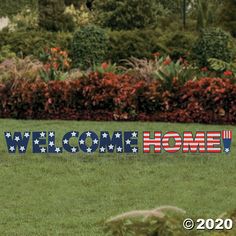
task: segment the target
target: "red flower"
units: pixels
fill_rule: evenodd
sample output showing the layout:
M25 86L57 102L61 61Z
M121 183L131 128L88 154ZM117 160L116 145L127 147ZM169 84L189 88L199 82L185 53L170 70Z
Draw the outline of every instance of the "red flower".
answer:
M167 59L169 58L165 59L166 60L162 63L165 65L169 65L171 63L171 59Z
M229 70L225 71L224 74L225 76L229 76L233 75L233 72Z
M101 64L102 69L106 70L109 66L106 62L105 62Z

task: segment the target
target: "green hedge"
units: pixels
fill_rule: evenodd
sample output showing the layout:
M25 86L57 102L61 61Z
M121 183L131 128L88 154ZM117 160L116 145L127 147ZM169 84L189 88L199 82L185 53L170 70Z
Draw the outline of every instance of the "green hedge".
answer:
M0 32L0 48L3 46L9 45L11 51L15 52L18 55L26 56L29 55L39 56L43 49L49 47L60 47L63 49L68 49L69 47L70 42L71 38L71 34L67 33L55 33L44 31L40 31L18 32L6 32L2 31L4 32Z
M109 32L109 38L110 40L108 53L107 58L113 61L113 62L117 62L123 59L131 58L129 57L133 56L138 58L142 58L146 57L149 58L153 53L158 51L161 52L167 52L168 51L163 45L159 43L159 39L161 32L149 29L143 30L120 31L113 31Z

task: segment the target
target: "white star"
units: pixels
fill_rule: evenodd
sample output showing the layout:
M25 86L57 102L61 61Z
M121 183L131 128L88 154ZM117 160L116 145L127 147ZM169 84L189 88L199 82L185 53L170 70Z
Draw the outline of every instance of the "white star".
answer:
M227 148L225 150L226 153L230 152L230 150L231 149Z
M12 146L8 149L12 152L16 149L14 148L16 147Z
M114 146L115 145L110 144L109 147L110 150L113 150Z
M87 152L90 153L91 153L92 149L91 148L87 148Z
M39 140L36 139L34 142L34 144L38 145L39 144Z
M20 140L19 136L16 136L15 139L16 143L17 142Z
M76 132L72 131L74 132L71 133L72 137L76 137Z
M94 144L98 144L98 140L96 139L94 139L93 142Z
M115 135L116 138L120 138L121 134L117 132Z
M51 131L49 134L50 137L53 137L54 135L53 131L52 133Z
M129 140L130 139L126 140L126 144L130 144L132 142Z
M105 148L103 147L101 147L100 150L101 152L105 152Z
M28 138L30 135L28 132L24 134L24 137Z
M69 140L65 139L63 141L64 144L68 144Z
M41 153L45 153L46 151L46 149L44 148L42 148L40 149Z
M135 132L133 132L132 135L132 137L137 137L137 133Z
M74 147L72 148L71 149L72 153L75 153L76 152L76 148Z
M60 152L60 148L56 148L55 150L58 154Z
M84 144L85 142L82 138L79 142L80 144Z
M41 132L40 135L41 137L45 137L46 134L43 132Z
M4 135L8 138L12 136L11 135L8 131L8 133L5 134L7 135Z
M21 146L20 149L20 151L23 151L21 152L25 151L25 147L23 146Z
M103 138L107 138L108 134L106 133L104 133L102 134Z
M86 134L88 138L89 137L91 136L91 132L87 132Z
M122 152L122 148L120 147L118 147L117 150L118 152Z
M133 150L132 148L133 153L137 153L138 149L134 147Z
M54 142L52 141L50 141L49 144L49 146L52 146L50 147L54 146Z

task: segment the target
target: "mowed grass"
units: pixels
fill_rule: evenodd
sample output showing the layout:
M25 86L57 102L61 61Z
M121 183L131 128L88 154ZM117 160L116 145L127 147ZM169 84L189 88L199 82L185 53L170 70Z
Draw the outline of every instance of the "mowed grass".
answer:
M191 155L184 155L180 153L172 155L166 153L145 155L140 151L138 155L113 154L99 155L98 153L89 155L81 153L75 155L66 153L58 155L37 155L30 153L23 155L8 155L3 131L48 131L55 130L59 144L64 133L72 130L83 131L92 130L96 131L107 130L111 132L118 130L138 130L140 136L142 131L178 131L215 130L231 129L236 133L236 126L217 126L194 124L150 123L134 122L99 122L33 121L1 120L0 122L0 231L0 235L74 235L85 236L104 235L101 226L101 222L110 217L126 211L137 209L151 209L163 205L174 205L187 210L186 217L215 218L223 212L236 208L236 145L233 139L232 152L228 155L224 154L214 155L199 154Z

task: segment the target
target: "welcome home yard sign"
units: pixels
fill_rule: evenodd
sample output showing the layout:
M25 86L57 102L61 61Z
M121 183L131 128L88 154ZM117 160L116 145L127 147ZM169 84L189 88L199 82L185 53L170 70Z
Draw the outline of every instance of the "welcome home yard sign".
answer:
M162 131L145 131L141 133L137 131L115 131L112 133L108 131L102 131L98 132L92 131L86 131L82 132L76 131L71 131L67 132L61 137L58 138L55 131L48 131L18 132L4 132L4 136L6 143L6 147L9 154L13 154L18 153L23 154L27 152L38 153L51 153L55 154L66 153L70 153L74 154L79 152L88 153L86 154L97 152L101 154L108 153L131 153L135 154L142 152L146 154L151 153L156 153L156 154L164 152L169 153L176 153L180 152L185 153L229 153L231 145L233 133L229 130L225 130L221 131L198 131L195 133L188 131L181 133L175 131L171 131L163 133ZM72 146L72 141L77 144ZM56 143L62 144L56 147Z

